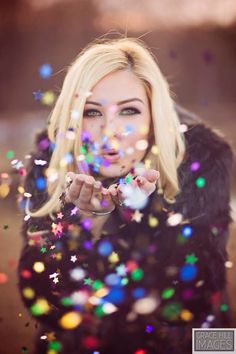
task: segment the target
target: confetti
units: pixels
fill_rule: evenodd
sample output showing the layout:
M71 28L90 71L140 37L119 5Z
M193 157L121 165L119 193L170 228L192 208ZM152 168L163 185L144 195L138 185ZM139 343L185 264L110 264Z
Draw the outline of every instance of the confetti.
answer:
M197 275L197 267L195 265L191 264L188 264L181 267L180 272L180 279L187 282L190 281L192 281Z
M60 320L59 321L59 325L63 328L68 330L72 330L77 327L81 323L82 319L81 315L77 312L73 311L71 311L62 316Z
M163 299L167 299L171 298L174 294L175 292L174 288L167 288L162 292L161 296Z
M131 277L134 281L138 281L142 279L143 277L143 270L139 268L136 269L131 272Z
M27 288L23 288L22 293L25 298L29 299L33 299L35 295L35 293L33 289L29 287L25 287Z
M199 177L195 182L196 186L199 188L203 188L205 186L206 182L206 181L203 177Z
M167 220L167 225L172 226L173 226L173 227L178 225L182 222L183 218L182 214L178 213L177 213L170 215Z
M35 262L33 266L33 270L38 273L42 273L45 269L45 267L44 263L40 262Z
M46 79L51 78L49 77L53 74L52 73L53 70L51 65L47 63L44 64L39 67L39 74L41 78Z
M98 245L98 253L104 257L108 256L112 253L113 249L113 247L111 243L107 241L101 241Z
M10 150L8 152L7 150L6 156L9 160L10 159L14 158L14 151Z
M0 187L0 198L6 198L10 191L10 188L8 184L1 184Z
M4 284L8 281L8 277L6 273L0 273L0 284Z
M156 298L152 297L146 297L136 301L133 306L133 310L138 314L145 315L152 313L159 305L160 301Z
M40 316L49 312L50 308L48 303L45 299L41 298L39 298L30 308L31 312L33 316Z

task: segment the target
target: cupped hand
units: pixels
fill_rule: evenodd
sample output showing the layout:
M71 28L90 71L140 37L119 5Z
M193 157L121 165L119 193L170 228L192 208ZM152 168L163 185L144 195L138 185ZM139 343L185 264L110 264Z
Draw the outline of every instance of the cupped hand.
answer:
M83 174L77 174L72 172L68 172L66 178L65 201L74 203L81 211L88 212L93 212L91 211L100 212L106 212L114 210L115 205L108 190L102 186L102 182L94 180L94 177Z
M152 169L143 169L140 171L140 175L135 176L129 183L125 184L113 184L109 186L108 190L112 196L112 198L116 204L121 205L130 205L128 200L130 195L136 193L137 191L142 193L142 198L148 198L156 189L156 185L158 178L159 180L160 175L159 171ZM127 188L128 185L128 190Z

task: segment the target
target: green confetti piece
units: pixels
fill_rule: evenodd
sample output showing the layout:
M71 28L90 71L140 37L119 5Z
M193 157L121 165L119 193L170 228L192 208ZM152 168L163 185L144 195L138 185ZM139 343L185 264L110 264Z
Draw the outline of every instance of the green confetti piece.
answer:
M125 286L126 285L127 285L129 281L128 278L123 278L121 281L121 285Z
M61 350L61 343L57 341L51 341L50 343L49 341L48 348L52 350L59 351Z
M40 316L44 314L45 312L43 307L39 304L36 303L32 305L30 309L31 309L31 312L33 316Z
M203 188L205 186L206 182L206 181L203 177L199 177L195 182L196 186L199 188Z
M127 182L127 184L131 182L133 178L132 175L128 175L127 177L126 175L125 182L126 184Z
M135 281L138 281L142 279L143 277L143 270L139 268L138 268L134 270L133 270L131 274L131 278Z
M100 306L97 306L95 310L95 314L97 317L101 317L105 315L105 313L103 309L102 305L98 305Z
M86 154L86 155L85 159L87 163L92 163L93 161L93 156L90 154Z
M164 317L169 320L177 319L178 315L179 315L182 308L182 306L181 304L177 302L173 302L173 303L168 304L163 308L162 313L163 317Z
M164 299L168 299L172 297L174 295L175 291L173 288L166 288L162 293L161 297Z
M186 255L185 258L185 263L190 264L194 264L196 263L198 259L193 252L192 254Z
M102 288L103 287L103 283L99 280L96 280L96 282L95 280L92 286L92 287L94 290L98 290Z
M221 304L220 306L220 310L221 312L225 312L228 311L229 308L227 304Z
M94 282L93 281L91 278L85 278L84 280L84 284L86 285L90 285Z
M60 302L62 302L60 303L64 306L68 306L72 305L72 301L70 297L63 297Z
M47 250L46 247L41 247L40 252L42 253L46 253Z
M14 151L10 150L8 151L7 151L6 155L8 159L12 159L14 156Z
M81 154L85 155L87 153L87 149L86 146L81 146L80 151Z

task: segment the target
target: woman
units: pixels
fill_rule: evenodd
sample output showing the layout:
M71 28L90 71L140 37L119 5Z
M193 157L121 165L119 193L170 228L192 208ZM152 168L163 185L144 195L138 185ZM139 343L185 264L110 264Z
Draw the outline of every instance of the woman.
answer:
M20 289L23 301L40 323L41 329L37 342L37 353L125 353L129 354L154 353L191 353L191 327L222 327L230 325L225 296L225 264L227 257L225 248L228 234L228 226L231 221L229 199L232 152L230 147L223 139L204 124L173 102L168 85L152 55L143 43L137 40L125 38L95 43L85 48L68 70L60 95L50 118L47 131L37 136L37 150L32 156L25 183L25 196L21 204L26 210L23 228L25 244L19 264Z

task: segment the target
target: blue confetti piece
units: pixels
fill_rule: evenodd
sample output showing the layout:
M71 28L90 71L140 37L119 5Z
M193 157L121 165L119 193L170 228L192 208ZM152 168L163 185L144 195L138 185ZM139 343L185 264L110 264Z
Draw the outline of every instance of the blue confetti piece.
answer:
M186 281L192 281L197 275L197 268L196 266L191 264L186 264L188 265L184 265L180 270L180 276L181 280Z
M48 79L52 74L53 70L52 71L52 66L50 64L46 63L42 65L41 65L39 69L39 73L40 77L44 79Z
M103 299L108 302L110 302L114 304L118 304L121 303L124 299L125 298L125 294L123 289L119 287L113 287L108 294Z
M98 252L100 255L105 257L110 255L113 251L113 247L111 243L107 241L101 241L98 246Z
M141 298L145 296L146 292L144 288L137 288L133 290L132 294L135 299Z
M105 280L106 284L112 286L121 285L121 280L120 276L119 276L115 273L114 273L107 275L105 278Z
M181 231L183 236L186 238L188 238L192 236L192 227L190 226L184 226Z
M38 190L42 190L46 189L46 182L45 178L42 177L38 177L35 181L35 185Z

